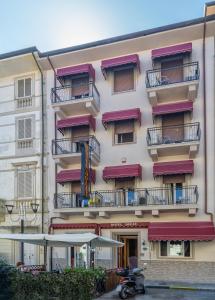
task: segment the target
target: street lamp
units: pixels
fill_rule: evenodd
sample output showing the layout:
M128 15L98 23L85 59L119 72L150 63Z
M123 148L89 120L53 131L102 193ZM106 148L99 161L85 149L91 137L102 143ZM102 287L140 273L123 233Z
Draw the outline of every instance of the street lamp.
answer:
M34 216L32 219L28 219L26 214L27 210L27 205L26 207L25 203L20 202L19 205L18 210L18 217L17 219L13 219L12 216L14 205L12 204L6 204L5 206L8 214L9 214L11 222L16 222L20 221L21 234L22 233L24 233L24 221L28 221L31 222L35 220L36 220L36 213L37 213L39 208L39 204L35 202L31 202L30 206L34 214ZM25 243L21 242L21 254L20 258L21 262L24 262L24 244Z

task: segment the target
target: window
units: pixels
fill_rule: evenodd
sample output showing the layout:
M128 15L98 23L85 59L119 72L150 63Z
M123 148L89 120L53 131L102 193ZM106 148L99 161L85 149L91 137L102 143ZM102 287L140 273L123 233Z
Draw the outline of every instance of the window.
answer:
M33 147L33 125L32 123L33 119L31 116L30 118L26 118L20 119L17 120L17 145L18 149L22 149L31 148Z
M128 68L119 70L115 70L113 74L114 74L113 90L115 94L116 93L127 91L134 90L134 68L132 67L133 68Z
M32 198L33 196L33 170L29 169L19 169L17 173L17 197L18 199L25 198Z
M114 142L115 144L132 143L134 142L134 121L132 120L125 120L127 121L123 121L115 122L115 135L114 133L115 138Z
M191 248L190 241L161 241L160 244L160 256L165 257L191 257Z
M28 77L30 78L18 79L17 82L17 98L22 98L31 97L32 93L32 78Z

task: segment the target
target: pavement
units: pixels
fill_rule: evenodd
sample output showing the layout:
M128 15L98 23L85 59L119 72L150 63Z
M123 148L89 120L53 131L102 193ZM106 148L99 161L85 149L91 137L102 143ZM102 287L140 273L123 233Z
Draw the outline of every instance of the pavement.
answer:
M198 291L184 290L164 289L152 288L148 288L145 295L136 295L138 296L128 298L128 300L214 300L215 298L215 292L211 291ZM118 294L114 290L113 292L106 294L96 300L119 300Z
M140 294L136 296L127 299L134 300L156 300L154 299L177 300L215 300L215 284L203 284L195 283L179 282L173 281L169 282L161 281L157 281L145 280L146 292L145 296ZM115 300L119 299L118 294L115 290L102 296L97 300L106 300L110 299Z

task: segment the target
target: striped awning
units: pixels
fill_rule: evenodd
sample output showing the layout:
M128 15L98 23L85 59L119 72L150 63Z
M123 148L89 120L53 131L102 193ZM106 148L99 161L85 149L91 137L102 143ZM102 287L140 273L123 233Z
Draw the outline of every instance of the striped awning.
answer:
M215 239L215 230L214 226L212 222L207 222L201 221L199 222L158 222L150 223L148 229L148 240L151 241L171 241L171 240L175 241L179 240L200 241L209 241Z
M184 53L188 53L192 52L192 43L190 42L188 43L187 43L175 45L170 46L162 48L154 49L152 51L152 59L169 56Z
M153 170L153 176L171 175L176 174L193 174L194 170L194 164L193 160L185 160L181 161L177 161L163 162L154 163Z

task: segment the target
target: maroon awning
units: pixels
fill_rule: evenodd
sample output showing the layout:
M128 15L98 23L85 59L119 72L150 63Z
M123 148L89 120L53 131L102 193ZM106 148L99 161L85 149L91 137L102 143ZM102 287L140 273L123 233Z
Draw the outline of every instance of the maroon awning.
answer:
M123 110L117 111L107 112L102 115L102 122L104 127L106 127L108 123L117 121L126 120L137 120L141 125L141 113L139 108L135 108L133 109Z
M215 230L212 222L201 221L203 222L160 222L150 223L148 229L148 241L168 241L172 240L177 241L175 240L206 241L215 240Z
M194 170L194 165L193 160L183 160L185 161L180 161L162 162L154 163L153 170L153 175L156 176L166 175L179 174L193 174Z
M142 168L140 164L133 164L131 165L125 165L115 166L105 167L103 171L103 178L104 180L120 178L138 177L141 178L142 176Z
M171 46L162 48L160 48L152 50L152 59L174 55L182 53L188 53L192 52L192 43L190 42L188 43L187 43L176 45Z
M95 131L96 127L96 121L94 117L90 115L86 115L84 116L80 116L68 118L60 120L57 121L57 129L60 130L67 128L70 128L84 125L88 125L90 127Z
M124 65L132 64L136 65L140 73L140 65L139 56L136 54L130 54L132 55L127 55L125 56L108 59L102 61L101 64L101 69L104 76L105 78L106 76L106 70L112 68Z
M161 105L157 105L152 108L152 113L154 116L159 115L175 113L182 112L192 112L193 110L193 102L191 101L184 101L182 102L178 102L165 104Z
M94 80L95 80L95 71L92 65L93 64L83 64L81 65L71 66L63 68L59 68L56 73L57 77L62 77L72 75L74 75L88 73L90 77Z
M59 183L64 183L69 182L80 181L81 179L81 169L74 169L72 170L63 170L58 173L56 177L56 182ZM95 170L93 169L90 170L90 175L93 183L95 183L96 175Z

